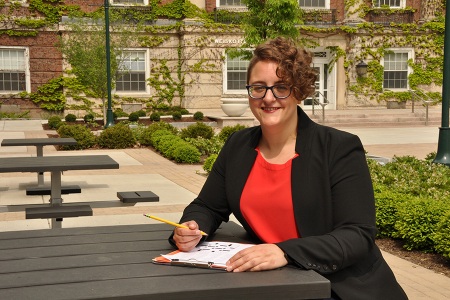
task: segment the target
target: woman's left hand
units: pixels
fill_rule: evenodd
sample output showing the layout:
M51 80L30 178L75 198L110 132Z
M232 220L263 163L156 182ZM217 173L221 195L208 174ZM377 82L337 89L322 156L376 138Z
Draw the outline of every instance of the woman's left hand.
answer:
M277 245L273 244L259 244L245 249L240 251L231 258L227 263L227 271L232 272L257 271L269 270L278 268L287 265L288 263L284 255L284 253Z

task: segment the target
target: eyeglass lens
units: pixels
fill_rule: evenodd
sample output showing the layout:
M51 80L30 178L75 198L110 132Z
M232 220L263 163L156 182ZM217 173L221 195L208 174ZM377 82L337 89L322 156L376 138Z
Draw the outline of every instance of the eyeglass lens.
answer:
M251 85L247 87L249 95L249 96L255 99L260 99L264 98L266 94L269 89L271 90L275 98L281 99L289 97L290 93L291 93L291 89L289 86L283 85L266 86L260 85Z

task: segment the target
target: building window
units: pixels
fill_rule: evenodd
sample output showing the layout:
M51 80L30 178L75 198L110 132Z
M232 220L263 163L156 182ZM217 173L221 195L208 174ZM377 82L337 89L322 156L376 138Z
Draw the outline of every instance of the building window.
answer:
M383 88L388 89L408 89L408 77L410 70L408 64L408 60L412 58L412 51L390 51L384 55L383 63L384 69L384 75Z
M148 5L148 0L111 0L110 4L111 3L113 5L123 5L127 6L134 5Z
M27 91L28 67L28 57L26 49L14 48L0 48L0 93L4 93L17 92Z
M404 0L373 0L373 6L378 8L380 7L387 6L393 8L403 8L404 6Z
M301 8L312 9L329 9L330 7L330 0L299 0L299 4Z
M148 62L147 61L147 51L135 50L127 50L123 52L123 58L122 65L116 77L116 92L147 92L147 87L146 80L149 76L147 69Z
M216 0L216 7L230 6L234 7L239 6L246 6L243 2L242 0Z
M234 92L245 93L245 89L247 78L247 70L249 62L250 61L239 58L230 58L228 55L226 61L226 66L225 79L224 81L226 85L225 88L225 92L229 92L233 93Z

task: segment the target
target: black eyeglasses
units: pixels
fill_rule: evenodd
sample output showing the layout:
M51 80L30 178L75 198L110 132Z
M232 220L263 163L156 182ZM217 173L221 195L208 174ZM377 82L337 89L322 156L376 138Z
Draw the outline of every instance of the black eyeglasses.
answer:
M256 99L263 99L269 89L271 90L275 98L280 99L284 99L290 96L293 87L281 84L280 84L278 85L269 86L259 85L247 85L246 87L248 91L248 94L251 98Z

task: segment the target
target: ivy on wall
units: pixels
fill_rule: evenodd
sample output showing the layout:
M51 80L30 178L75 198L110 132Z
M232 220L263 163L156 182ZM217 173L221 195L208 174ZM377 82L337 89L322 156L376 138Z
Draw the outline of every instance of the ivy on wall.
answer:
M390 48L415 46L415 60L407 62L413 71L408 80L411 89L421 89L429 84L442 85L444 17L438 15L434 20L421 24L391 24L387 27L369 22L364 22L354 26L343 25L323 27L301 25L300 29L305 35L302 40L306 46L313 47L318 45L316 36L325 36L343 34L355 39L354 43L359 45L357 51L352 49L345 51L338 47L328 47L333 54L331 68L339 58L343 58L350 91L358 95L363 95L369 99L379 101L390 99L406 100L410 93L383 91L383 67L380 63L383 56ZM213 16L200 9L188 1L177 0L165 5L159 5L159 0L150 0L149 6L144 9L111 9L111 21L124 20L135 25L137 31L152 34L139 37L139 45L143 47L155 48L169 40L171 34L185 31L182 22L177 22L167 25L155 25L154 21L161 17L173 20L196 17L202 20L201 30L210 33L241 33L240 24L215 24ZM148 101L156 103L167 103L172 104L175 98L184 99L185 70L197 73L220 71L221 66L204 59L191 66L185 66L187 58L182 56L182 48L179 44L177 48L178 56L176 62L163 59L154 59L150 77L146 80L155 92ZM36 19L26 17L14 19L15 29L0 30L0 35L5 34L16 37L39 35L39 29L59 23L61 15L84 17L97 16L105 13L102 7L91 13L82 12L78 6L64 4L63 0L28 0L30 12L40 14L44 18ZM32 100L49 110L59 110L63 108L92 110L94 102L88 100L85 90L67 79L56 78L41 87L35 95L29 95ZM362 18L374 10L361 0L345 0L345 8L349 14L356 14ZM366 77L349 80L356 63L362 59L368 61L368 73ZM21 3L11 2L9 6L9 14L0 16L3 21L7 19L13 20L13 12L21 7ZM385 14L414 11L410 6L401 10L382 7L376 10ZM202 50L210 42L206 36L191 42ZM61 88L80 104L67 106L65 96L60 94ZM115 95L113 103L132 101L136 98L121 98ZM5 8L5 0L0 0L0 8ZM438 100L437 93L428 93L432 97Z

